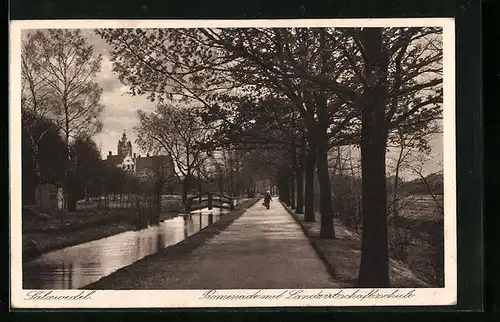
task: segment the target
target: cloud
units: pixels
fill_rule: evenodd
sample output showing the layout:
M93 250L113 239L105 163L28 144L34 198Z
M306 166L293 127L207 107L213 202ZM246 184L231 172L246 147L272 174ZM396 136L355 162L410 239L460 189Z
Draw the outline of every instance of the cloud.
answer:
M97 80L104 93L111 92L115 90L120 88L122 85L119 80L117 76L113 73L112 68L112 63L107 55L103 55L103 60L101 66L101 71L97 76Z
M113 72L113 65L110 59L110 55L111 47L99 36L95 33L94 29L87 29L82 31L87 39L89 44L93 45L96 52L102 55L101 71L97 75L96 80L103 90L100 102L105 107L101 116L103 124L103 128L102 132L96 135L94 139L100 148L104 158L110 150L115 154L117 153L116 149L117 143L121 138L124 130L126 131L128 139L134 144L136 137L133 128L139 122L137 114L137 110L153 111L156 105L143 96L132 96L128 94L128 87L122 84L118 79L118 75ZM135 145L132 149L136 150Z
M109 53L110 47L106 42L106 41L99 36L100 35L95 34L95 29L83 29L82 31L83 35L87 38L87 42L91 45L95 46L94 47L95 52L100 53L98 54L106 55Z
M112 76L101 78L100 83L101 85L104 79L103 93L101 97L101 102L105 107L102 115L103 127L103 131L95 137L96 143L100 146L103 157L111 150L115 155L117 152L115 148L125 129L128 139L134 144L136 137L132 127L138 125L138 121L137 110L153 111L156 105L143 96L132 96L127 94L128 88L122 84L111 74ZM136 150L135 145L132 149Z
M120 87L120 84L116 82L117 81L111 78L103 78L99 80L99 84L101 88L102 88L104 93L107 92L111 92Z
M147 111L153 111L156 105L143 96L132 96L128 94L128 87L124 85L119 81L118 77L112 70L112 64L106 52L103 56L102 68L97 77L97 81L103 90L101 97L100 103L104 105L104 110L101 116L103 124L103 131L95 136L95 141L100 147L103 158L110 151L116 154L116 147L118 140L120 140L124 130L126 131L128 139L134 144L136 137L132 128L138 124L138 119L137 112L139 109Z

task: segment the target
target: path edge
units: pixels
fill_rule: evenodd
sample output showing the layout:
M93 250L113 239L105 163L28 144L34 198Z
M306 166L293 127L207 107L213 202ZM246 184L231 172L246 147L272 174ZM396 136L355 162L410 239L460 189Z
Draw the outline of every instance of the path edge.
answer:
M311 246L325 267L327 271L330 275L333 282L336 282L336 274L334 268L331 266L326 257L313 240L311 236L306 228L302 223L302 222L293 211L290 207L286 205L283 201L279 200L281 204L287 212L294 220L300 227L302 231L307 238Z
M308 228L303 225L303 221L295 214L291 208L285 204L280 200L280 202L287 211L294 219L300 226L304 233L308 238L313 248L326 266L327 266L328 270L332 276L334 281L346 288L355 287L351 284L343 281L339 281L334 267L323 253L319 247L314 240L316 237L310 235ZM404 268L409 270L413 274L412 278L405 281L411 283L409 284L400 285L396 278L402 275L394 271L398 268L397 267L400 262L393 259L394 258L389 258L389 272L391 283L391 288L428 288L432 287L429 283L420 278L407 264L401 263L404 267Z

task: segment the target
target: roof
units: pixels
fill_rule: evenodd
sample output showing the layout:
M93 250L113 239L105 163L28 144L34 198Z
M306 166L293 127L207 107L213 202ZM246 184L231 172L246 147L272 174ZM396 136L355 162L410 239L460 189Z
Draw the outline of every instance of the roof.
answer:
M139 171L146 168L152 168L153 166L153 162L151 157L137 157L136 160L136 171Z
M110 164L117 166L121 164L123 162L124 156L116 155L108 155L106 161Z
M144 169L151 169L157 166L162 165L171 166L171 160L169 156L165 155L156 155L158 156L137 157L136 160L136 171L138 172Z

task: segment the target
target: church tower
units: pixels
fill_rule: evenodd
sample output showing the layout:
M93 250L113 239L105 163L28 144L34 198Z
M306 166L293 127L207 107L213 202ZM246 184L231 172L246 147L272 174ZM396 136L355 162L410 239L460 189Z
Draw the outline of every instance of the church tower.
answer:
M132 156L132 148L131 141L127 141L127 137L124 129L124 132L122 136L122 139L118 142L117 149L118 155L123 157L130 156L128 155Z

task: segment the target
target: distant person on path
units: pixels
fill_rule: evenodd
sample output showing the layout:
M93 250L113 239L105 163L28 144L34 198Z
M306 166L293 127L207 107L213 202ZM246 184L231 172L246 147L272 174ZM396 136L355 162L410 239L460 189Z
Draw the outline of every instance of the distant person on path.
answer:
M271 195L269 191L268 190L265 194L264 199L264 207L265 205L267 209L269 209L271 200L272 200Z

